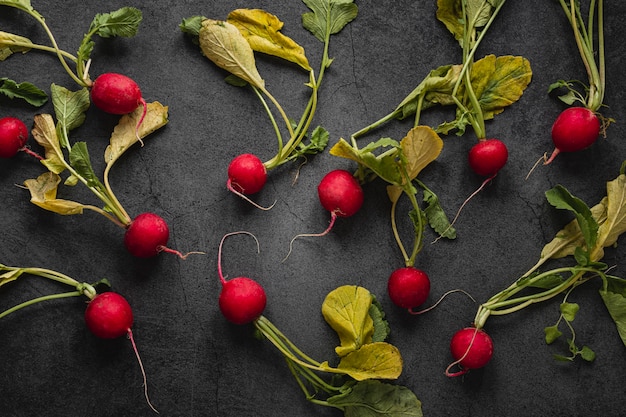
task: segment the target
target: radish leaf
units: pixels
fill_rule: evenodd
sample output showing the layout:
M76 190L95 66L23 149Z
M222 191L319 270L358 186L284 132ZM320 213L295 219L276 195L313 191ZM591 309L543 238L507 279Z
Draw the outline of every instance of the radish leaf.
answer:
M30 51L33 46L33 44L31 40L25 37L6 32L0 31L0 62L5 60L14 53L20 52L23 53Z
M367 343L342 357L337 368L358 381L369 379L397 379L400 375L402 371L402 358L397 347L385 342Z
M45 151L45 158L42 162L51 172L58 174L64 171L66 167L62 150L53 118L48 114L39 114L34 116L34 127L32 130L32 134L37 143L43 147Z
M326 42L328 37L339 32L350 22L357 17L358 7L354 4L352 0L302 0L312 11L302 14L302 20L303 26L313 34L316 38L322 42Z
M405 387L391 384L375 380L366 380L352 384L350 388L347 392L328 398L327 402L331 405L343 410L345 417L376 417L380 416L393 417L423 417L421 403L412 391Z
M282 58L295 63L304 69L310 71L311 67L306 57L304 49L293 40L280 32L284 24L278 17L263 10L257 9L238 9L229 13L226 21L237 27L238 29L247 40L253 50L259 52Z
M85 113L90 105L90 99L88 89L84 87L77 91L71 91L63 87L52 83L51 90L52 101L57 121L57 126L61 133L59 139L63 147L70 149L70 145L67 138L69 132L83 124L86 117Z
M70 165L75 169L77 174L84 179L85 179L88 187L94 187L103 190L104 187L93 170L88 151L86 142L76 142L72 147L69 154Z
M257 70L253 51L246 39L236 27L228 22L207 19L203 21L199 34L199 40L201 49L205 56L213 62L219 67L244 80L256 87L262 89L264 88L264 82Z
M96 14L90 25L89 34L96 34L103 38L113 37L117 36L122 37L132 37L136 35L138 31L138 27L142 20L142 14L139 9L132 7L124 7L109 13Z
M574 212L587 248L587 251L591 251L595 244L597 237L598 225L587 205L581 200L573 196L561 185L557 185L545 193L549 203L559 209L566 209Z
M31 194L30 202L46 210L54 212L61 215L67 215L82 214L84 207L82 204L72 201L56 198L57 190L61 179L58 175L51 172L42 173L37 179L30 179L25 181L24 184Z
M626 346L626 280L617 277L609 276L605 276L602 289L599 291L602 299L617 327L618 332L624 345Z
M12 99L15 98L19 98L24 100L33 106L40 107L48 101L48 96L45 92L29 82L16 83L16 82L7 78L0 78L0 93Z

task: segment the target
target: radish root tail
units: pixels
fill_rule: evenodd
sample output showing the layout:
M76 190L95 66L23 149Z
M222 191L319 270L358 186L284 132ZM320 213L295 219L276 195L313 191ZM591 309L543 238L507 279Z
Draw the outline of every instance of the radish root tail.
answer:
M476 304L476 300L467 292L461 289L454 289L446 292L442 295L436 303L431 306L421 310L417 311L415 311L411 308L408 309L409 313L415 315L419 315L427 312L433 309L442 302L444 298L445 298L449 295L456 292L460 292L464 294L470 298Z
M142 374L144 389L144 395L149 406L155 413L159 414L159 412L153 405L150 400L148 393L147 379L144 367L135 342L132 331L129 327L127 333L130 341L134 352L138 362Z
M234 188L230 179L227 182L227 186L228 190L232 192L236 195L243 199L254 206L255 207L261 210L267 211L273 208L277 201L276 200L268 207L264 207L253 201L248 197L246 195L239 191Z
M293 248L293 242L297 239L303 237L322 237L328 234L332 229L334 225L337 218L337 213L331 213L331 217L330 222L327 228L323 232L319 233L311 233L299 234L295 236L291 239L288 252L281 262L285 262L292 252Z

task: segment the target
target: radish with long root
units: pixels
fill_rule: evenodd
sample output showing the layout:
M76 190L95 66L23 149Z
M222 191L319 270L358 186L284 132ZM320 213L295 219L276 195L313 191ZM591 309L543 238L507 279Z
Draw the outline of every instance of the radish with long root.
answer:
M363 190L359 182L352 173L341 169L331 171L325 175L319 183L317 189L319 200L323 208L330 212L330 221L328 226L322 233L306 233L296 235L290 242L289 251L285 259L289 256L292 251L293 243L297 238L306 237L322 237L330 233L333 228L338 217L346 218L352 216L357 213L363 204L364 200L364 195Z
M550 164L561 152L577 152L588 148L595 142L601 134L605 135L606 128L613 120L600 115L599 110L603 105L606 87L605 70L603 7L603 0L591 0L589 7L586 26L581 10L581 5L579 1L571 0L558 0L570 24L579 53L587 73L588 86L579 82L560 80L550 85L548 92L564 89L568 92L558 98L570 106L561 112L552 126L551 133L554 149L549 157L543 156L535 165L542 161L544 165ZM579 91L575 86L583 84L584 93Z
M110 285L106 279L94 284L82 283L69 276L54 270L34 267L13 267L0 264L0 275L10 281L17 279L25 275L37 276L55 281L73 287L74 291L45 295L23 302L0 313L0 319L26 307L45 301L71 297L86 296L89 300L84 317L86 326L96 337L104 339L113 339L125 336L129 338L142 375L144 388L144 395L148 405L153 411L158 412L151 402L148 394L147 377L131 328L134 320L132 308L126 299L118 293L110 291L98 293L95 287L101 284Z
M34 179L28 179L24 183L31 195L31 202L44 209L63 215L81 214L87 209L102 215L125 231L124 240L125 246L132 255L141 258L153 257L161 252L173 253L184 259L187 255L166 246L169 236L169 229L164 219L157 214L148 212L131 218L113 192L109 182L109 174L116 161L130 148L140 140L168 123L168 108L157 102L147 103L146 117L138 132L136 131L137 121L143 117L144 109L137 108L134 112L122 116L111 136L109 146L105 149L104 158L106 164L102 182L93 170L86 142L70 143L70 132L84 122L84 113L89 106L89 94L86 89L71 91L59 86L53 85L51 91L53 99L66 110L58 115L56 123L51 114L39 114L34 117L33 137L45 150L45 157L41 162L49 171ZM83 184L104 204L103 208L66 199L59 199L55 196L62 181L60 174L66 170L69 174L64 184L74 185L79 182Z
M283 24L278 17L260 9L236 9L229 13L226 20L215 20L200 16L194 16L184 19L179 28L197 41L204 56L232 75L227 79L231 84L250 87L259 99L268 116L278 142L276 155L262 162L259 156L246 152L234 158L230 163L228 169L227 189L259 208L270 209L253 202L248 196L260 192L266 181L267 172L291 161L322 152L327 145L329 136L326 130L318 126L309 134L309 130L317 109L319 89L326 71L333 61L328 54L330 39L356 17L358 9L352 2L343 5L342 13L319 13L328 6L324 4L321 9L307 3L312 11L303 15L302 24L324 45L318 74L308 62L304 49L293 40L280 32ZM269 54L296 64L308 74L307 87L311 90L307 104L298 119L289 117L282 106L268 90L256 66L255 53ZM280 117L285 125L280 127L268 100ZM288 134L288 139L283 139L284 134ZM268 48L269 43L274 47Z
M561 296L562 300L558 307L559 314L556 323L545 327L544 334L546 343L551 344L561 339L565 330L570 333L566 343L569 355L555 354L555 358L560 361L573 361L579 357L586 361L594 361L596 354L588 345L580 346L573 323L581 307L571 297L578 286L595 279L600 279L599 293L616 325L622 341L626 347L626 320L623 301L626 296L626 280L608 274L608 266L602 262L605 248L614 247L618 239L626 230L621 219L626 208L626 203L623 197L626 186L626 162L620 170L620 175L606 185L607 194L598 204L590 208L580 199L572 195L561 185L546 191L546 198L552 206L572 212L575 217L558 232L552 240L543 247L539 261L510 285L479 305L471 327L454 336L451 345L454 361L446 370L447 376L457 376L486 365L493 350L492 342L483 331L489 317L514 313L531 306ZM541 271L543 264L559 259L558 267ZM461 366L458 372L451 371L455 365ZM564 259L571 260L569 266Z
M22 151L40 160L43 159L39 154L29 149L26 145L29 137L28 129L22 120L15 117L7 116L0 119L0 158L13 158L18 152Z
M222 256L222 249L224 242L228 237L239 234L246 234L252 236L257 244L257 251L260 247L257 239L252 233L244 231L239 231L226 234L221 239L218 251L218 274L222 287L219 297L219 308L225 318L229 321L235 324L241 325L249 323L259 318L263 312L265 308L267 300L266 294L262 286L256 281L247 277L238 277L227 280L223 275L221 262Z

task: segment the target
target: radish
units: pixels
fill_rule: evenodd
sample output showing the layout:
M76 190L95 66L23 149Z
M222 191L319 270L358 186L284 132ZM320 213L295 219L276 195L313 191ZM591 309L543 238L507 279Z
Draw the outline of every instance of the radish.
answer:
M131 327L133 323L133 313L131 307L125 298L119 294L114 292L105 292L95 296L89 303L85 311L85 322L90 331L97 337L105 339L112 339L127 335L131 343L142 373L144 385L144 393L147 403L153 411L158 412L154 407L151 402L148 395L146 374L132 333Z
M393 303L399 307L410 311L414 308L423 304L429 296L430 288L430 281L428 275L423 271L413 267L405 267L394 270L388 279L388 294Z
M501 140L495 139L484 139L486 140L481 140L471 148L468 157L468 161L471 168L477 175L490 177L489 180L491 179L503 168L507 161L508 157L508 151L506 146Z
M453 377L462 375L473 369L483 368L491 360L493 353L493 343L491 338L484 330L473 327L466 327L456 332L451 339L450 348L451 353L455 361L450 365L446 371L446 376ZM450 373L449 371L451 367L458 364L462 368L460 372Z
M227 187L230 191L242 198L261 210L268 210L272 208L274 204L269 207L262 207L247 197L247 195L254 194L260 191L264 186L267 180L267 170L265 164L256 156L250 153L246 153L237 156L230 162L227 172L228 176Z
M601 127L600 121L597 115L591 110L585 107L569 107L559 114L553 125L551 133L553 142L555 147L550 157L544 163L544 165L550 164L560 152L576 152L587 148L593 144L599 136Z
M349 217L357 213L363 204L364 198L364 194L361 186L355 177L349 172L345 170L337 169L326 174L319 183L317 188L319 200L321 204L331 215L330 222L326 230L320 233L312 234L301 234L297 235L291 240L289 252L283 261L287 259L292 250L293 241L299 237L321 237L327 235L332 229L338 217Z
M127 225L124 237L124 243L127 250L134 256L140 258L148 258L153 257L162 252L172 253L178 255L181 259L185 259L190 254L200 254L203 252L191 252L184 254L176 250L168 248L166 245L169 239L169 228L165 220L160 216L154 213L146 212L138 215Z
M139 134L139 129L143 121L147 111L147 105L142 96L141 90L135 81L124 75L116 73L104 73L96 78L91 87L90 95L93 102L100 109L108 113L119 115L127 114L133 112L141 105L143 108L143 112L136 125L136 134L140 141Z
M16 155L26 144L28 137L28 130L25 124L20 119L13 117L4 117L0 119L0 158L10 158Z
M229 321L235 324L241 325L249 323L260 317L264 310L266 305L266 294L262 286L254 280L246 277L238 277L228 280L225 279L222 272L221 261L222 246L226 238L235 234L245 233L250 235L256 239L250 232L233 232L224 235L220 243L218 253L218 274L222 287L219 297L219 308L225 318Z

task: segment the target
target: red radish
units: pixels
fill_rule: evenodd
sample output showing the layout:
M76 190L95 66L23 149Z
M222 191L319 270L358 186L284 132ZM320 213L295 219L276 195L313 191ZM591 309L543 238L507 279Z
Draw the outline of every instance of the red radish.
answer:
M430 281L428 275L423 271L413 267L405 267L394 270L388 279L388 294L393 303L399 307L410 310L423 304L429 296L430 290Z
M493 342L490 336L484 330L473 327L466 327L456 332L451 339L450 347L451 353L455 361L450 365L446 371L447 376L452 377L462 375L473 369L483 368L491 360L493 353ZM449 370L455 364L461 365L462 370L455 373L450 373Z
M600 134L601 124L597 115L590 109L583 107L569 107L562 112L555 121L552 127L551 135L555 148L548 160L544 161L544 165L551 163L560 152L574 152L582 150L590 146L596 141Z
M169 228L165 220L157 214L149 212L138 214L127 227L124 237L124 244L128 251L134 256L140 258L148 258L156 256L161 252L174 253L182 259L186 259L189 254L200 254L204 252L191 252L184 254L166 246L169 238Z
M506 163L508 158L508 151L506 145L501 141L497 139L488 139L480 141L470 149L468 160L470 166L475 173L481 176L494 177Z
M230 236L241 233L249 234L254 237L250 232L233 232L224 235L220 243L218 253L218 275L222 285L222 289L219 296L219 307L224 317L229 321L235 324L240 325L246 324L252 322L262 315L266 305L266 295L262 286L254 280L246 277L238 277L228 280L225 279L222 272L221 259L222 247L225 239Z
M132 333L131 327L133 323L133 313L131 307L125 298L119 294L114 292L105 292L95 296L89 303L85 312L85 322L90 331L97 337L105 339L112 339L127 335L130 340L140 368L143 377L144 387L144 394L147 402L153 411L158 412L154 407L151 402L148 395L146 374Z
M299 237L321 237L327 235L332 229L336 221L337 217L349 217L357 213L363 204L364 198L364 194L360 184L352 174L345 170L337 169L326 174L319 183L317 188L319 200L323 207L331 213L331 220L326 230L320 233L310 234L301 234L297 235L291 240L289 252L283 261L287 259L292 250L293 241Z
M4 117L0 119L0 158L10 158L16 155L25 145L28 139L29 134L26 126L20 119L13 117Z
M260 191L265 185L267 178L267 173L266 168L261 160L255 155L247 153L248 154L242 154L234 158L230 163L228 167L228 178L227 185L228 189L237 193L246 194L254 194Z
M139 133L139 128L143 121L147 111L147 105L142 96L141 90L135 81L124 75L116 73L104 73L97 77L91 87L90 95L93 102L100 109L108 113L120 115L134 112L140 105L144 108L136 126L136 132L137 138L141 141Z

